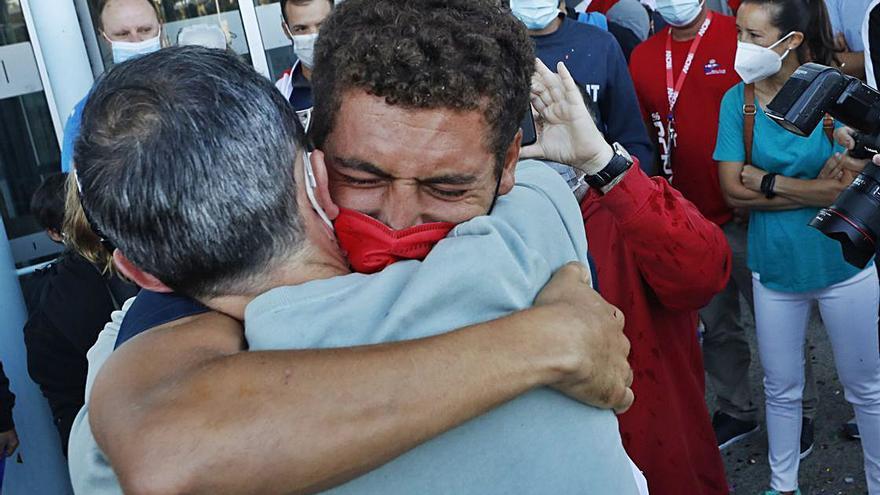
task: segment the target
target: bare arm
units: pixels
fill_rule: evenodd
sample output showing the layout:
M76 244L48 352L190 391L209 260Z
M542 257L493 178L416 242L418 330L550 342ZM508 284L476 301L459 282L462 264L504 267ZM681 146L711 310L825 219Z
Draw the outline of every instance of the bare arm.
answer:
M743 162L719 162L719 176L722 193L727 204L734 208L748 208L752 209L774 211L795 209L803 207L786 197L778 196L768 200L762 193L751 190L744 185L741 177L744 167Z
M864 81L866 77L865 66L865 59L864 52L857 52L845 51L847 52L837 53L837 57L839 58L841 63L840 68L846 74L860 79Z
M268 352L244 352L240 324L219 314L208 314L185 323L152 330L122 346L107 362L97 378L91 400L91 425L97 441L108 456L126 493L310 493L334 486L382 464L421 443L535 387L551 383L575 398L598 397L607 404L626 406L632 401L631 374L626 359L629 347L622 333L623 320L619 313L586 286L584 268L565 267L548 285L534 308L509 317L423 340L357 348Z
M779 195L787 198L805 206L824 207L831 205L847 185L844 180L830 179L822 179L806 180L793 178L782 176L778 176L776 180L774 191ZM851 183L852 177L849 177Z
M850 49L843 33L837 33L834 38L834 41L837 51L836 55L840 63L839 68L846 74L860 79L864 81L866 79L865 64L865 56L864 52L855 52Z
M773 190L776 195L787 199L799 205L807 207L824 207L833 203L836 198L854 178L853 173L842 169L836 177L826 177L820 171L820 178L812 179L799 179L780 175L776 176ZM768 173L752 165L745 165L741 173L741 182L745 188L755 193L761 194L760 189L762 181ZM831 165L839 162L839 154L834 154L827 160L823 171Z

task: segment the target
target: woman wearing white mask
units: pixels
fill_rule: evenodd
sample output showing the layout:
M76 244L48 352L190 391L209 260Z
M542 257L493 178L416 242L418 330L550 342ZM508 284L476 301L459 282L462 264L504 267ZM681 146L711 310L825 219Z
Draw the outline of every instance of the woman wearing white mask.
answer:
M745 82L727 92L722 102L719 132L714 157L719 163L719 175L725 198L731 206L751 209L748 261L752 271L759 353L765 373L766 410L771 473L770 494L798 493L799 444L804 376L804 339L812 305L817 303L830 338L838 372L847 400L854 405L862 435L868 491L873 495L880 494L880 357L878 353L877 310L880 293L875 266L860 271L844 262L839 245L807 225L819 208L831 204L853 176L826 177L822 172L839 160L828 134L833 124L828 118L808 137L799 137L784 130L765 115L763 111L800 64L811 61L829 65L834 63L833 39L823 0L744 0L736 16L739 39L735 68Z

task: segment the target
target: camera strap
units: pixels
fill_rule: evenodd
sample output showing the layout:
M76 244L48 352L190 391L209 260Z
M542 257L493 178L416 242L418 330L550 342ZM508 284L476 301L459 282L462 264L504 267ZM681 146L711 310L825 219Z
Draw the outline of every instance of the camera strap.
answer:
M746 84L744 90L743 121L743 136L745 155L745 164L752 165L752 149L754 133L755 117L757 111L757 107L755 103L755 91L754 84ZM833 136L834 130L834 118L826 113L823 119L823 130L827 138L833 146L835 141Z

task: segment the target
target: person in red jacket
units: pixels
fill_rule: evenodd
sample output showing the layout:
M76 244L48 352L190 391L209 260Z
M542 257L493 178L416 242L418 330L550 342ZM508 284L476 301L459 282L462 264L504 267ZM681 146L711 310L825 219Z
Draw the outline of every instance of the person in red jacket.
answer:
M727 285L733 257L722 231L662 178L648 178L636 164L621 172L602 169L606 184L599 188L582 189L581 207L600 294L624 313L626 320L624 331L632 344L630 361L634 374L633 389L636 399L631 409L619 418L624 445L632 459L644 472L652 495L728 494L724 469L704 400L703 362L697 335L697 312ZM591 119L576 86L561 63L556 79L539 63L540 78L536 78L533 104L545 120L539 142L523 149L522 157L558 156L557 143L573 143L566 163L586 163L588 157L610 152L606 143L588 143L590 134L577 129ZM588 177L588 184L598 184Z
M744 309L740 304L741 294L754 313L751 272L746 265L747 225L734 219L733 210L727 205L721 192L717 164L712 156L718 129L720 105L725 92L741 80L733 67L737 44L737 29L735 19L710 10L698 0L657 0L657 8L670 25L635 48L630 63L630 69L643 115L660 151L660 169L675 188L697 207L702 215L722 228L733 253L732 273L727 288L699 312L705 327L703 350L705 368L717 398L717 412L712 416L718 447L724 449L758 430L757 409L753 402L749 379L751 353L742 316ZM811 367L808 359L801 452L808 454L813 444L813 420L818 402Z

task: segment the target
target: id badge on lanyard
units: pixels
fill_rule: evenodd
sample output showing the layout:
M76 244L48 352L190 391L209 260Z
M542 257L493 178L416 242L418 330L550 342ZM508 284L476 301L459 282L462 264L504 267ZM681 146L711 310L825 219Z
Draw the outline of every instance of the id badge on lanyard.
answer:
M698 48L711 23L712 17L712 12L708 11L698 33L692 42L681 72L678 77L674 79L672 57L672 36L671 29L667 34L665 57L667 98L668 102L668 109L666 119L666 131L663 143L666 153L662 163L664 172L667 176L672 177L672 157L674 149L677 145L677 134L675 130L675 122L674 109Z

